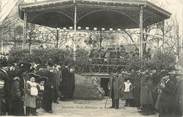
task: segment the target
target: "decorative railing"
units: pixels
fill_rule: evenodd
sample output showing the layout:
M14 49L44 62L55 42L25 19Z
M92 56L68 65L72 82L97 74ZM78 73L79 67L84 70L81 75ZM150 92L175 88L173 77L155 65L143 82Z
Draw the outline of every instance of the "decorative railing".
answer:
M128 62L127 61L127 60L120 58L91 58L87 59L86 61L84 60L82 60L82 65L80 61L79 61L76 62L76 72L85 73L109 73L114 72L114 70L118 69L116 68L125 69L125 66L126 68ZM77 63L77 62L80 63L78 65Z

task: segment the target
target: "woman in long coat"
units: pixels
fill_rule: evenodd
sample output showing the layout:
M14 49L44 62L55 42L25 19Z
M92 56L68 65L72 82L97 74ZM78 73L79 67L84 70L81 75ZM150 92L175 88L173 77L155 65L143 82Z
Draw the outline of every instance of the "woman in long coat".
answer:
M141 78L141 93L140 97L141 95L140 99L142 111L145 113L143 114L151 114L152 112L153 104L154 104L153 100L152 91L152 87L153 85L151 77L148 76L150 75L146 73L144 76L144 77Z
M46 79L44 85L44 90L43 95L42 106L45 111L51 113L53 112L52 107L53 98L54 94L53 91L54 93L53 79L51 77L52 75L50 74L52 74L48 68L43 68L41 69L36 73L45 78Z
M61 88L61 92L64 99L69 99L73 97L74 90L75 86L75 83L74 72L70 72L73 70L69 71L71 70L67 67L69 66L65 66L65 67L62 71L62 77Z
M75 76L74 69L72 68L70 68L69 75L69 80L70 84L69 82L70 86L68 90L69 94L68 92L68 98L73 98L75 87Z

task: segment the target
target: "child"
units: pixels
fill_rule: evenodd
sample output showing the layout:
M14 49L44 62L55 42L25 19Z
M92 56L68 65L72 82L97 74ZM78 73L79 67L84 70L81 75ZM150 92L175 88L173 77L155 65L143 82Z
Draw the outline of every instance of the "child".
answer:
M36 115L36 99L38 95L38 85L35 81L35 79L36 78L32 77L31 76L30 81L27 81L26 84L25 100L26 111L26 115L31 115L29 114Z
M41 108L42 106L43 95L44 91L44 87L45 81L42 79L39 84L39 88L37 102L37 108Z
M129 106L130 105L131 93L132 88L132 84L129 79L125 81L124 84L124 97L126 100L125 106Z

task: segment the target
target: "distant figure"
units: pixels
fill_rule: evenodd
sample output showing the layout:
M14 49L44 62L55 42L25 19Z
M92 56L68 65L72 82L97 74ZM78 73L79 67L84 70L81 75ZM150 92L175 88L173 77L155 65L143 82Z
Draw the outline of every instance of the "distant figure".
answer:
M139 50L140 49L136 48L133 54L133 57L139 57Z
M148 60L152 59L151 58L151 49L149 47L146 53L145 51L145 58Z

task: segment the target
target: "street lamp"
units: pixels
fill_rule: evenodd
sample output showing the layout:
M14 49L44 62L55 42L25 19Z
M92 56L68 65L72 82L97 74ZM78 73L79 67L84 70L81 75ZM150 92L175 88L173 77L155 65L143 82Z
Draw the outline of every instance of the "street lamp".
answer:
M73 30L73 27L69 27L70 30Z
M94 31L97 31L97 29L98 28L94 27Z
M87 30L89 30L89 27L84 28Z
M119 29L118 27L117 31L121 31L120 27Z
M105 28L102 28L102 31L105 31Z
M81 30L81 28L82 27L78 26L78 30Z

